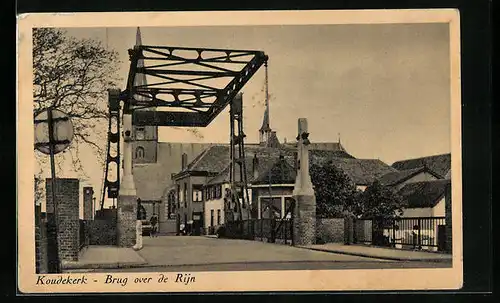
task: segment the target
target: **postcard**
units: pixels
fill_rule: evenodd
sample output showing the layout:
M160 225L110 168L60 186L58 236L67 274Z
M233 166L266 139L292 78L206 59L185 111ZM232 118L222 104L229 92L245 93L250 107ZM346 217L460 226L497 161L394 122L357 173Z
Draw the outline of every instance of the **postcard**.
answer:
M460 289L463 282L462 237L460 42L460 15L453 9L414 10L139 12L45 14L33 13L18 15L17 142L18 166L17 234L18 288L21 294L188 292L400 291Z

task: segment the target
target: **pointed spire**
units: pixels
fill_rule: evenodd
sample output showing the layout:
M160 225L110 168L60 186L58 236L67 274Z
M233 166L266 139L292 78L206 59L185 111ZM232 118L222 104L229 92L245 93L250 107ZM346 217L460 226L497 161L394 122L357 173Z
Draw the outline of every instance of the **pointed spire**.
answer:
M142 86L147 85L146 75L142 73L136 73L134 82L134 86ZM134 46L141 46L142 44L142 39L141 32L139 27L137 27L136 36L136 45ZM144 67L144 59L140 58L137 63L137 67ZM136 94L135 98L138 100L144 101L150 99L144 96L137 96Z
M140 27L137 27L136 38L136 46L142 45L142 41Z

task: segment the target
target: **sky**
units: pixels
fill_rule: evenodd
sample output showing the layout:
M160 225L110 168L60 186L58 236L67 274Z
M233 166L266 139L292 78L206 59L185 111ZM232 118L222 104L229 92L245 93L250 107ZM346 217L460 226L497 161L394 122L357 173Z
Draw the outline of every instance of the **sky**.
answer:
M388 164L400 160L451 152L450 59L449 31L448 24L428 23L422 24L334 25L186 27L141 27L143 45L176 46L259 50L269 55L270 127L276 131L280 140L293 141L296 136L298 118L308 118L310 138L311 142L336 142L340 139L342 144L348 152L357 158L379 159ZM124 28L65 28L68 34L80 38L91 38L102 41L103 45L118 52L121 61L119 74L123 79L120 89L124 89L129 67L127 50L135 45L136 27ZM258 130L261 126L264 109L264 68L262 67L243 88L244 118L244 127L248 142L258 142ZM163 142L228 142L229 130L229 116L227 108L208 127L197 129L201 136L195 135L186 129L175 129L166 126L159 129L159 140ZM97 189L101 189L102 169L96 168L89 181ZM95 165L95 160L89 159L87 165Z

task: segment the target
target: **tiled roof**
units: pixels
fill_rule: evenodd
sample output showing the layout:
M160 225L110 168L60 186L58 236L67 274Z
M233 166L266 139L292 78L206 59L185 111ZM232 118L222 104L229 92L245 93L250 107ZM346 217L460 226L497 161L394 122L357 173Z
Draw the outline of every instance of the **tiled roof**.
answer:
M191 171L195 171L217 173L221 172L228 166L230 159L230 146L226 145L214 145L204 151L190 163L188 164L187 168L180 172ZM286 156L293 156L295 149L287 147L277 148L270 148L257 145L247 145L245 148L245 158L253 157L256 153L259 158L274 157L278 157L280 153Z
M206 172L217 173L223 170L226 166L228 162L230 148L227 146L214 145L205 150L192 161L188 165L183 171L202 171Z
M333 157L328 159L313 159L312 162L319 165L323 165L329 162L341 170L350 177L353 182L358 185L368 185L382 176L392 172L397 171L395 169L380 160L376 159L359 159L341 158L337 158Z
M274 158L272 159L268 159L267 163L263 164L259 163L259 168L257 178L255 179L252 178L252 184L268 184L270 178L273 184L295 184L296 170L293 164L289 163L295 160L288 158Z
M281 155L287 164L285 170L287 170L285 178L283 181L295 180L295 160L297 149L294 145L284 144L278 148L264 147L257 144L245 144L245 150L247 177L248 182L253 181L253 158L256 154L259 160L258 175L261 176L266 175L266 182L268 182L267 175L270 169L274 170L278 168L271 168L271 165L275 165ZM188 172L200 172L219 173L207 183L212 184L221 183L229 181L230 145L214 145L204 151L189 164L186 168L179 173ZM342 157L354 159L351 155L340 149L332 150L324 150L331 145L324 145L321 150L310 150L310 161L322 161L326 159L341 159ZM237 168L236 176L239 178L239 165ZM293 174L288 171L291 167Z
M392 186L400 183L405 181L422 172L427 172L431 174L440 179L442 177L437 175L429 169L425 167L416 167L418 168L396 171L390 172L382 176L379 180L382 185L388 186Z
M412 159L398 161L392 164L392 168L393 167L398 170L404 170L413 169L421 167L427 167L431 170L436 173L443 178L447 174L451 167L451 154L444 154L431 156Z
M398 192L402 197L407 204L406 208L415 208L434 207L441 199L444 195L447 187L451 184L451 180L442 179L438 180L426 181L411 183L409 183L402 187Z
M354 159L354 157L346 152L345 150L330 150L314 149L310 149L310 157L318 159L322 159L322 160L334 158L349 158Z

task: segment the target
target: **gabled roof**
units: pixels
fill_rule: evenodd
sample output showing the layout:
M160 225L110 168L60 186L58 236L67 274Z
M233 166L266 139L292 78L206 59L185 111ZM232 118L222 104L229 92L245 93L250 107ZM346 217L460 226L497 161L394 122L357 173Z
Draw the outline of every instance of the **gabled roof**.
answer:
M277 158L269 159L264 165L260 165L258 172L257 178L255 179L252 178L252 184L268 184L270 178L273 184L295 184L296 171L295 166L289 162L295 161L292 159L282 158Z
M269 147L276 148L280 148L281 146L281 145L275 131L273 131L270 136L267 142L266 141L266 146Z
M447 154L435 155L431 156L423 157L412 159L398 161L392 164L392 167L398 170L406 170L413 169L421 167L428 167L432 171L438 174L442 179L446 175L451 168L451 154L449 153Z
M229 146L214 145L205 150L201 153L192 161L188 164L186 168L180 172L191 171L197 171L204 172L217 173L221 171L226 167L230 149Z
M439 201L444 197L447 187L451 185L451 181L444 179L438 179L440 180L425 181L419 182L409 183L402 187L398 192L402 196L403 200L407 203L406 208L423 208L432 207L436 206Z
M426 172L431 174L437 178L441 180L441 176L439 176L426 167L416 167L418 168L390 172L382 176L379 180L382 185L389 186L393 186L405 181L423 172Z
M376 159L361 159L341 158L337 158L333 157L328 159L313 159L313 163L320 165L330 163L347 174L356 185L368 185L378 179L382 176L388 173L396 171L395 169L380 160Z

